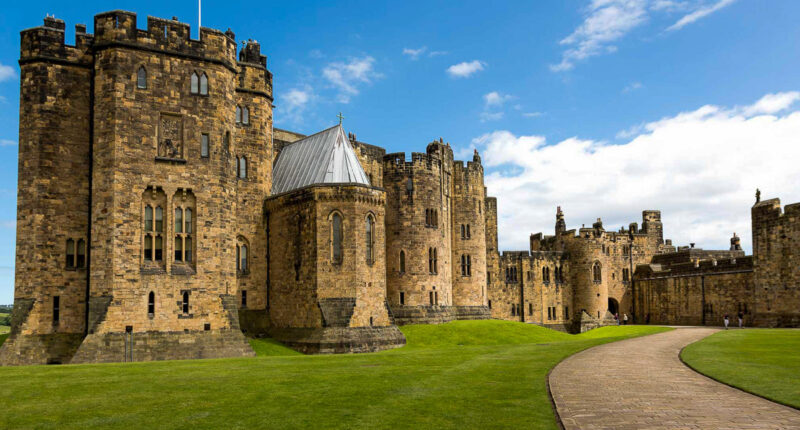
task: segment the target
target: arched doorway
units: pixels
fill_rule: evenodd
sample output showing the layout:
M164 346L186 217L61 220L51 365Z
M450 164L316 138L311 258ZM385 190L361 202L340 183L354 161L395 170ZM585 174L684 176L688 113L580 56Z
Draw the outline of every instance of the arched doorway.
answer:
M619 311L619 305L617 300L613 298L609 297L608 300L608 312L612 314L612 315L616 315Z

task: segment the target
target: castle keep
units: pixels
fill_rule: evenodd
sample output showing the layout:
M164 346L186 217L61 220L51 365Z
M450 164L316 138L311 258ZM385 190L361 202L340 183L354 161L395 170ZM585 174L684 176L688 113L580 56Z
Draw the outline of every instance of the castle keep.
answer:
M730 252L677 248L664 238L660 211L643 211L642 225L607 232L600 219L589 228L567 231L564 213L558 207L554 236L531 235L529 250L499 252L497 241L497 200L486 195L481 159L476 150L470 162L454 160L452 148L440 138L428 144L424 153L385 153L384 148L364 143L338 125L309 136L273 128L272 77L258 43L249 39L238 46L234 32L201 28L197 40L191 38L188 24L149 16L143 30L132 12L112 11L94 16L94 34L77 24L75 45L65 43L65 22L48 16L42 26L22 31L16 276L11 335L0 348L0 365L129 361L254 356L245 336L269 335L305 353L368 352L405 345L405 340L397 325L501 317L575 332L614 322L611 314L626 314L639 323L715 324L721 314L742 310L755 325L796 326L800 324L798 281L798 204L781 209L777 199L758 203L752 208L754 255L746 258L734 237Z

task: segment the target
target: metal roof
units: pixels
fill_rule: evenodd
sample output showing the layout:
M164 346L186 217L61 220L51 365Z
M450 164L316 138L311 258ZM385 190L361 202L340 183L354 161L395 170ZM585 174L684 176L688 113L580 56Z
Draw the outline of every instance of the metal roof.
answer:
M280 194L315 184L334 183L354 183L370 185L368 178L357 158L351 145L341 125L337 125L283 147L273 169L273 176L272 195Z

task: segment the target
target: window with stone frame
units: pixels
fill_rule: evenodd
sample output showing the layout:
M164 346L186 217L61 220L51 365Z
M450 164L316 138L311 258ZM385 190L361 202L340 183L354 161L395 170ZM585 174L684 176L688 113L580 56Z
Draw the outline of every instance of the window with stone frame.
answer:
M208 133L202 133L201 136L201 157L204 158L208 158L210 155L210 138Z
M471 237L470 224L467 224L466 227L466 239L470 239Z
M174 255L173 262L181 264L194 265L196 258L195 252L196 222L196 215L195 208L196 200L194 195L190 189L178 189L173 198L173 251Z
M189 291L183 291L182 294L182 299L180 303L181 305L181 310L182 314L187 315L189 314L190 310L190 301L189 303L190 296Z
M243 106L242 108L242 112L241 123L245 125L249 125L250 123L250 111L248 107L247 106Z
M542 272L542 282L545 284L549 284L550 280L550 269L547 267L543 267Z
M405 253L404 250L400 250L399 257L399 273L405 273L406 269Z
M368 214L366 218L365 231L365 239L366 259L366 263L371 266L375 260L375 219L372 214Z
M208 78L205 72L204 72L200 75L199 80L199 91L200 95L208 95Z
M400 293L399 291L399 300L401 305L405 305L405 293L401 291Z
M166 202L166 196L161 188L152 186L147 188L142 195L142 261L144 266L164 266L165 222L164 222Z
M331 231L330 241L331 245L331 262L334 264L341 264L343 260L343 218L340 212L335 211L330 214L329 218Z
M147 312L149 317L152 318L154 317L155 309L155 296L154 292L151 291L148 296L148 303Z
M68 239L66 242L66 268L75 268L75 241L72 239Z
M137 71L137 88L140 89L146 89L147 87L147 72L144 66L140 66Z
M241 307L243 308L247 308L247 290L242 290L241 293Z
M193 72L191 75L190 80L190 93L193 94L199 94L199 76L197 72Z
M237 124L241 124L242 122L242 110L241 106L237 105L235 108L235 123Z
M84 239L78 239L76 247L76 268L84 268L86 265L86 243Z
M593 282L596 283L601 283L602 281L602 270L601 266L599 262L595 262L592 267L592 272Z
M249 261L250 249L249 242L244 236L240 236L237 238L236 259L236 266L237 274L241 275L245 275L249 273L249 268L250 266Z
M629 280L629 269L627 268L623 268L622 271L622 281L624 282L628 282Z
M247 158L244 156L240 157L237 157L237 177L240 179L246 179L247 177Z
M53 296L52 321L52 325L57 326L55 325L59 325L60 321L60 296Z

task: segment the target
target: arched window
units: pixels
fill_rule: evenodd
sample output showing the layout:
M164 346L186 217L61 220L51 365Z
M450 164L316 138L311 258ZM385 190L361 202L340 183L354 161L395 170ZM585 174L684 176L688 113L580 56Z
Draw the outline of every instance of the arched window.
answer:
M461 272L462 276L466 276L466 257L463 253L461 256Z
M367 264L373 264L374 260L374 219L371 214L366 217L366 260Z
M163 235L164 230L164 211L162 205L166 203L166 197L162 191L157 189L149 188L143 194L144 207L143 236L143 260L148 261L163 262Z
M429 248L429 273L433 274L434 273L433 268L433 248Z
M199 90L199 78L196 72L193 72L191 76L190 83L190 93L193 94L198 94Z
M466 270L467 276L471 276L471 257L472 256L468 255L466 257Z
M405 253L402 249L399 254L399 272L401 273L405 273Z
M188 291L184 291L182 295L182 313L184 314L188 314L189 312L189 293Z
M466 230L465 225L462 224L460 227L461 231L461 237L462 239L466 239Z
M200 77L200 86L199 91L201 95L208 95L208 80L207 76L204 72Z
M593 281L596 283L600 283L602 280L602 275L601 266L599 262L595 262L592 267Z
M175 223L175 232L178 233L182 233L183 231L183 209L181 208L176 208L175 211L175 215L174 219Z
M237 105L235 109L235 120L236 124L241 124L242 122L242 111L241 107Z
M146 70L144 66L140 66L140 67L137 72L137 88L142 89L146 89L147 87L147 74Z
M434 248L433 251L433 272L434 274L438 273L438 253L436 248Z
M247 273L248 269L248 246L244 244L240 246L239 259L239 265L241 273Z
M85 242L82 238L77 241L76 263L76 267L81 268L85 267L86 261L86 247Z
M548 267L543 267L542 272L542 282L546 284L550 282L550 271Z
M468 223L466 226L466 237L467 239L471 238L470 226Z
M242 123L246 125L249 124L249 108L246 106L245 105L242 109Z
M73 239L68 239L66 243L66 266L69 268L75 268L75 243Z
M155 297L154 292L151 291L148 296L148 306L147 310L148 314L152 317L154 315L155 305Z
M342 235L342 216L337 212L331 216L331 227L332 257L332 261L334 264L338 264L342 263L343 256L342 243L343 236Z
M190 190L178 189L173 199L176 206L174 210L174 261L178 262L191 263L195 261L194 248L194 240L196 217L194 213L195 207L195 199Z

